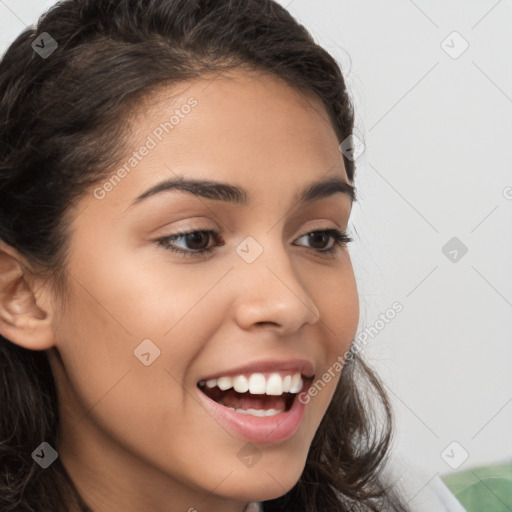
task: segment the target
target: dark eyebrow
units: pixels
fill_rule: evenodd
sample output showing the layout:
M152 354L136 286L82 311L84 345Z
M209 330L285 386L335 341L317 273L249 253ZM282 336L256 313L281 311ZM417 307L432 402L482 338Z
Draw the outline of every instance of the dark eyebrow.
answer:
M166 180L155 185L139 196L134 200L130 207L150 197L162 192L170 190L177 190L186 192L204 198L244 205L248 204L248 193L243 189L237 186L219 182L206 180L186 179L181 177ZM356 199L355 187L348 183L340 177L330 177L330 178L314 182L306 187L295 199L297 203L302 204L334 195L336 193L342 193L349 196L353 203Z
M155 185L139 196L134 201L131 206L142 201L147 198L168 190L180 190L198 196L209 199L234 203L243 205L247 204L247 193L239 187L219 182L206 180L186 179L182 177L177 177L166 180Z
M351 202L356 202L356 191L354 186L350 184L340 177L335 176L322 180L320 180L311 184L298 195L297 202L300 204L307 203L322 198L326 198L335 194L336 193L341 193L349 196Z

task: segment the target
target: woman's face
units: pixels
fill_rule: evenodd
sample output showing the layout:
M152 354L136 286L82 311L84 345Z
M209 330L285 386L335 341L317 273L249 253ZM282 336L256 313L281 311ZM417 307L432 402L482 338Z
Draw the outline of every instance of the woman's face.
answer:
M326 185L303 197L311 186L332 179L348 183L336 136L320 101L301 95L274 77L233 72L223 77L205 78L154 94L135 122L129 149L109 180L101 182L85 194L71 212L73 220L68 264L69 304L67 311L54 311L55 348L49 353L59 392L63 438L58 453L89 505L97 510L238 511L249 501L271 499L284 494L295 484L303 470L308 450L339 379L339 358L348 350L358 323L358 296L349 253L327 230L346 231L351 209L350 187ZM282 391L301 387L298 375L319 379L330 370L330 376L306 406ZM180 188L156 189L161 183L183 181ZM304 380L303 393L313 382Z

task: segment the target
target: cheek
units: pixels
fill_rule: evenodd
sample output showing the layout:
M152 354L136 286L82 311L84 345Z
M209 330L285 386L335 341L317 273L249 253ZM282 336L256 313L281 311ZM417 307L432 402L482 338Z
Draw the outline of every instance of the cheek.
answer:
M325 347L328 358L327 363L332 364L335 359L349 349L356 333L359 320L359 299L356 281L348 253L339 267L328 272L317 272L310 282L310 289L320 313L321 328L325 334Z
M320 312L320 317L323 346L322 357L318 358L323 362L319 365L313 384L308 393L303 399L315 413L313 417L322 418L334 394L336 386L340 378L346 356L350 349L356 333L359 320L359 299L356 281L347 253L347 258L337 272L332 272L323 279L317 277L311 285L312 292L315 296L315 301Z
M81 438L87 438L91 423L140 458L150 460L171 474L183 471L192 476L205 452L197 441L204 435L205 428L219 436L215 422L188 396L183 384L188 369L201 349L199 340L204 340L211 327L205 322L198 322L199 307L192 313L186 314L197 301L196 293L190 293L187 300L171 302L172 290L161 281L157 283L146 280L147 275L142 272L127 282L118 268L116 274L111 276L108 287L95 288L93 280L89 279L87 292L80 286L74 287L71 298L72 306L65 318L60 319L58 332L58 349L62 357L64 368L53 367L65 412L62 416L64 433L76 431ZM146 345L143 352L136 349L145 338L155 345ZM149 352L150 365L143 364L143 354ZM187 461L185 469L181 461L179 469L173 460ZM229 459L237 461L235 452Z
M92 407L108 391L110 399L116 395L120 403L136 403L144 409L144 404L173 402L179 410L178 404L182 404L182 385L190 368L203 348L204 341L211 338L225 317L215 286L226 269L199 273L190 265L183 265L181 270L173 270L165 258L149 259L142 264L139 256L130 256L129 251L106 254L108 247L103 250L101 259L83 248L70 266L70 273L73 277L69 300L71 307L69 312L60 319L57 340L68 378L84 407ZM144 388L151 396L151 400L139 393ZM170 402L170 393L177 399Z
M193 265L177 265L171 258L167 259L163 248L156 251L151 247L128 249L121 244L112 243L103 249L101 259L96 258L85 249L76 251L77 257L74 262L72 272L87 286L82 291L91 296L99 307L91 313L99 323L116 324L122 338L130 337L132 350L145 338L162 340L165 345L172 341L174 334L182 328L183 320L202 313L205 306L210 308L216 304L210 299L204 300L226 269L211 269L207 272L196 272Z
M122 315L135 332L144 332L151 327L159 337L167 337L182 328L183 320L193 316L201 318L203 326L208 318L204 316L205 311L209 311L216 306L216 286L223 275L229 270L230 266L207 263L203 266L188 264L176 264L176 260L166 259L164 249L159 249L160 253L155 258L127 257L117 265L118 278L114 287L110 285L107 293L114 304L123 305Z

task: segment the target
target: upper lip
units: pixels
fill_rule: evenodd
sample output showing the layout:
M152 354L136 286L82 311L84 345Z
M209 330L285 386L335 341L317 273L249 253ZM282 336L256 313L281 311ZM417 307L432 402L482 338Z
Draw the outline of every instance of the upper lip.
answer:
M299 373L306 378L310 378L314 376L314 365L309 361L304 359L270 360L267 359L244 364L235 368L219 371L204 377L199 380L208 380L226 376L231 376L231 377L243 374L262 373L274 372L279 373Z

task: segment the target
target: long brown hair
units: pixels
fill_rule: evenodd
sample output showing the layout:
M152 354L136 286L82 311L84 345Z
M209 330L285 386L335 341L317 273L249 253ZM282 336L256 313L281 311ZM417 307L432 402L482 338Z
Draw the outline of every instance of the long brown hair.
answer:
M276 75L301 92L314 95L322 100L340 143L353 132L354 112L339 65L284 8L272 0L63 0L42 16L35 27L25 29L7 50L0 63L0 239L18 250L44 276L49 278L61 298L65 298L65 267L69 238L66 216L75 200L92 185L107 177L121 156L127 136L120 120L129 118L133 108L155 88L172 85L208 73L244 67ZM300 512L406 510L391 490L382 484L381 473L392 435L391 409L381 384L357 354L346 362L334 396L311 445L304 471L296 485L284 496L264 503L264 510ZM2 408L0 423L0 511L68 511L71 495L82 511L90 510L81 498L59 458L47 469L41 469L30 456L40 441L59 446L59 414L55 385L45 351L29 351L0 336L0 397ZM31 45L45 33L56 39L56 44L47 38L46 56ZM354 161L343 156L348 179L354 181ZM377 420L376 410L383 412Z

